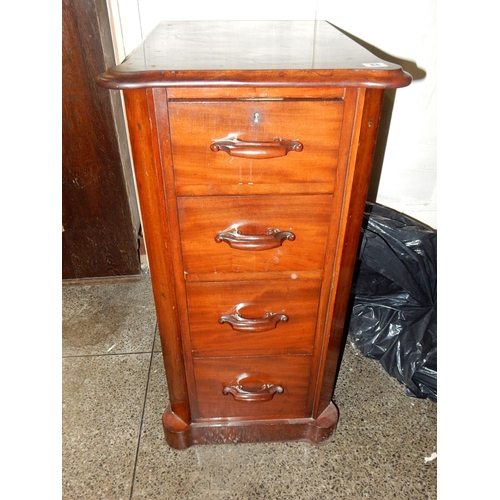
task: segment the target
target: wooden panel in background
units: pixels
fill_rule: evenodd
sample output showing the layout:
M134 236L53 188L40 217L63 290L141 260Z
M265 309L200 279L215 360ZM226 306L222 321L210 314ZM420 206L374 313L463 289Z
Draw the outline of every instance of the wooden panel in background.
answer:
M111 93L97 85L96 78L106 67L113 55L105 0L63 0L62 21L62 53L63 57L62 100L62 180L63 218L62 251L63 257L62 278L66 280L136 275L140 275L140 261L138 249L138 223L134 221L134 209L129 198L123 161L120 149ZM135 194L130 192L133 204Z

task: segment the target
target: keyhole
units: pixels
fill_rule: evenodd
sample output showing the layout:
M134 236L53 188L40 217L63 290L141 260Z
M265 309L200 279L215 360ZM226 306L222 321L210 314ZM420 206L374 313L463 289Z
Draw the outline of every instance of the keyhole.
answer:
M260 116L259 112L255 112L253 115L253 122L257 124L260 122Z

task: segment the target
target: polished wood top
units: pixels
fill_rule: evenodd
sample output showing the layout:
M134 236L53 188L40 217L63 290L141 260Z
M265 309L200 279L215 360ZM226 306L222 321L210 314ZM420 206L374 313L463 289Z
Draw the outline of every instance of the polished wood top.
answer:
M100 84L108 88L120 89L165 86L210 86L214 85L287 86L308 85L345 87L352 86L387 88L403 87L411 83L411 76L404 72L398 65L379 59L326 21L171 21L160 23L132 53L119 65L111 68L99 77Z

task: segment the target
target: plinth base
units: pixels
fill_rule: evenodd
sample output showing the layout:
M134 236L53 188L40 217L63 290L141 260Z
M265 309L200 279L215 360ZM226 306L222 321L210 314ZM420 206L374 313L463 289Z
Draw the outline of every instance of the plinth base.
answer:
M214 444L226 444L289 441L304 441L313 444L324 444L330 441L334 434L338 420L338 410L334 404L330 404L317 419L307 418L299 419L255 420L215 422L202 422L187 424L171 411L170 405L166 408L162 419L166 441L173 449L186 449L193 445Z

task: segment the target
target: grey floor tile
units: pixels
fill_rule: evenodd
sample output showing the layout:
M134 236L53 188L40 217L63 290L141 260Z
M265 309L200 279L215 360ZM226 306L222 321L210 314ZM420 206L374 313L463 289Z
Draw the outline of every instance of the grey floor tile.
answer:
M166 498L170 500L253 499L292 499L369 498L373 499L404 498L415 500L436 498L436 461L425 462L425 457L436 451L436 404L427 400L416 400L405 395L403 387L386 373L378 362L365 358L352 345L347 345L338 385L336 399L340 408L341 418L335 438L331 443L321 446L312 446L306 443L279 443L200 446L181 451L172 450L165 444L161 423L161 415L167 403L165 378L160 354L155 354L149 387L133 495L134 499Z
M150 354L71 357L63 359L63 402L62 419L63 469L62 474L63 498L68 500L85 499L128 499L130 494L150 363Z
M97 354L147 352L151 351L155 333L156 319L150 279L149 275L144 275L140 281L63 287L62 350L63 356Z
M161 342L158 329L156 329L154 346L153 350L156 352L161 352L162 350L161 346Z

